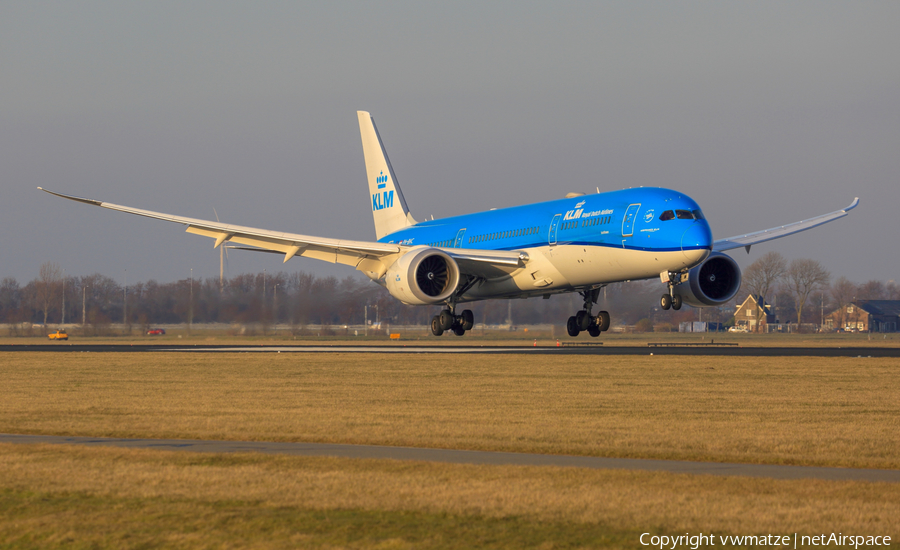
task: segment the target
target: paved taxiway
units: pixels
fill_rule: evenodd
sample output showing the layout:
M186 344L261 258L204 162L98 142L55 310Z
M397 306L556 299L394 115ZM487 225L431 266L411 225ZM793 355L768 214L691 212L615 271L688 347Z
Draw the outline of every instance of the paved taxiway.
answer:
M0 443L59 444L220 453L249 452L303 456L324 456L354 458L408 460L463 464L575 467L597 469L622 469L705 475L763 477L777 479L821 479L825 480L885 482L900 483L900 470L886 470L822 467L699 462L666 460L615 458L501 452L476 451L360 445L281 442L214 441L167 439L132 439L66 436L0 434Z
M566 346L543 346L535 347L435 345L425 346L394 344L381 346L361 345L318 345L314 346L280 345L243 346L239 345L191 345L129 344L107 345L71 344L60 343L0 345L0 352L197 352L246 352L291 353L295 352L312 353L407 353L411 354L428 353L505 353L528 354L577 355L685 355L695 356L770 357L801 356L824 357L889 357L900 358L900 347L803 347L675 346L667 347L580 345L567 342Z

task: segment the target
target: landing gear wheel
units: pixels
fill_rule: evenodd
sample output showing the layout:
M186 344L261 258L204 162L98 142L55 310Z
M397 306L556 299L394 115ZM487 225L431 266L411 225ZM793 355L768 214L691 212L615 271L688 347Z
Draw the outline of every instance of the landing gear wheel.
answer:
M588 327L587 331L591 337L597 337L601 334L601 330L597 324L592 324Z
M663 310L669 310L672 306L673 301L671 296L667 294L661 296L660 304Z
M597 324L600 331L605 331L609 330L610 324L610 314L606 311L600 311L597 317Z
M580 331L578 323L575 316L568 317L567 326L567 331L569 336L573 337L577 337Z
M441 336L443 334L444 330L442 327L440 320L440 317L436 315L432 318L431 323L431 328L433 335L437 336Z
M681 296L677 294L672 297L672 307L674 310L678 310L682 307L683 301Z
M464 335L466 331L463 327L459 325L455 325L452 329L452 332L457 336L462 336Z
M448 310L442 310L438 317L442 330L446 331L452 328L455 320L453 314Z
M464 310L461 315L461 322L462 326L466 331L471 330L474 326L474 316L472 310Z
M582 331L587 330L591 323L592 319L590 315L585 311L583 310L576 313L575 319L579 330Z

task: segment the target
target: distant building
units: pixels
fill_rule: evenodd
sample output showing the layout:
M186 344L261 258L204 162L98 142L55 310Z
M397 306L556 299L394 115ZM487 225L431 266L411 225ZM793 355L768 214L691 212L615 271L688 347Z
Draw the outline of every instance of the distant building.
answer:
M826 317L825 322L826 329L837 330L835 329L852 330L863 332L898 332L900 328L900 300L863 300L854 301L840 309L835 310Z
M774 313L770 305L765 303L764 299L760 296L748 295L744 302L737 309L735 315L735 326L744 329L749 332L757 332L757 321L759 324L759 332L767 332L767 324L774 324L778 322Z

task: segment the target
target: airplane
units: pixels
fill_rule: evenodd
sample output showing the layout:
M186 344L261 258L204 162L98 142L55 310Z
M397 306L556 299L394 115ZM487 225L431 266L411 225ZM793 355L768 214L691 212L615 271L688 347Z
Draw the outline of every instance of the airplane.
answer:
M858 205L858 197L844 209L786 225L715 241L701 207L689 196L669 188L641 187L592 194L572 193L554 200L418 222L412 216L373 119L367 111L357 111L376 237L375 241L341 240L253 228L138 209L37 188L56 196L104 208L186 225L187 232L215 239L214 249L229 241L256 250L284 254L284 263L296 256L353 266L406 305L444 306L431 320L431 332L438 337L448 330L461 337L475 325L472 310L457 311L457 305L481 300L524 298L578 292L583 299L583 308L567 319L567 333L574 338L586 331L594 338L611 327L608 311L591 312L602 288L611 283L658 278L667 287L660 299L661 308L679 310L684 303L696 307L714 307L729 302L741 287L741 269L724 251L744 247L749 254L751 246L806 230L841 218Z

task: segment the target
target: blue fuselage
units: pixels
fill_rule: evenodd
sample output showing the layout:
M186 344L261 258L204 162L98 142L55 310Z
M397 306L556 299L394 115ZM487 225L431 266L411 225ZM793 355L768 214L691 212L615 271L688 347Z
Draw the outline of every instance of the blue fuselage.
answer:
M551 246L578 245L645 251L671 252L675 251L710 250L712 243L711 231L696 201L679 192L662 188L634 188L493 210L423 222L386 236L379 241L411 246L422 245L440 247L491 250L517 250Z

